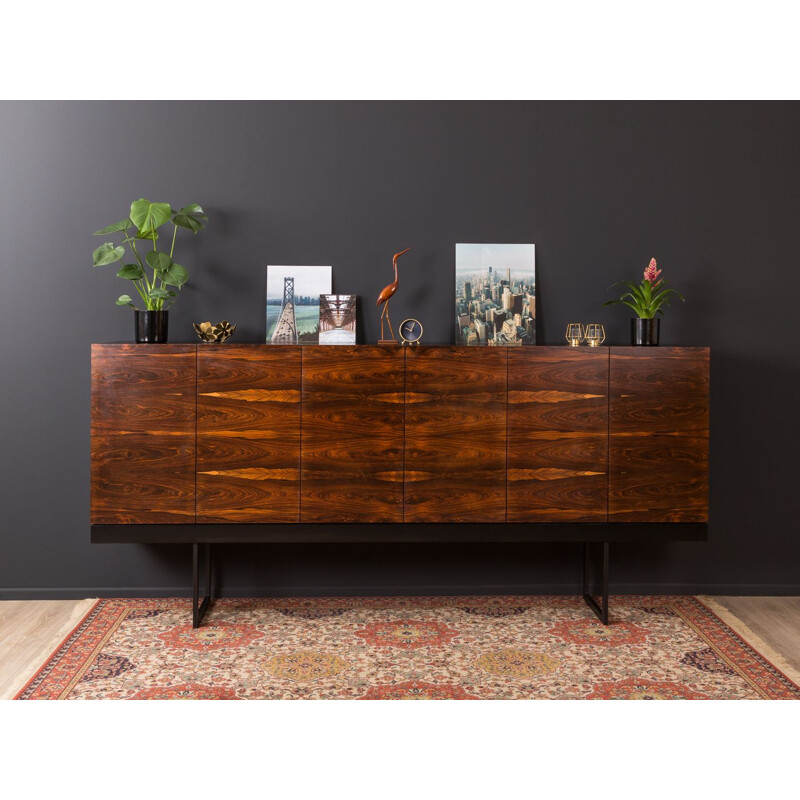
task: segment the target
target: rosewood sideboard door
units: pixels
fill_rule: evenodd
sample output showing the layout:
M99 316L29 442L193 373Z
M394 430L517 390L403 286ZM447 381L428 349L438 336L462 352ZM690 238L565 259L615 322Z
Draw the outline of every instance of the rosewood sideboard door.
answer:
M197 425L197 522L299 523L300 450L300 350L296 347L227 344L198 346Z
M193 523L195 511L195 423L196 349L194 345L109 345L93 344L91 352L92 390L91 416L91 524Z
M431 347L406 348L405 516L405 522L429 522L504 523L506 518L507 351L503 348Z
M709 348L661 347L657 348L613 347L610 354L609 461L609 522L707 522L708 516Z
M607 518L608 466L608 348L578 348L537 346L512 348L508 354L508 522L605 522Z
M404 351L398 347L358 346L303 346L302 351L302 420L301 424L302 478L301 523L341 523L352 522L375 523L398 523L403 521Z

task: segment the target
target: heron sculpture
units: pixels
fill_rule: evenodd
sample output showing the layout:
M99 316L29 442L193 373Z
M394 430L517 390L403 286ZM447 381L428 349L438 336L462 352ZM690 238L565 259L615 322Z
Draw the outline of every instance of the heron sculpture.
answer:
M378 297L376 305L385 304L381 316L381 343L387 343L396 342L391 326L389 315L389 301L396 292L399 284L398 279L397 261L399 257L410 250L409 247L393 256L393 264L395 279L392 283L383 288ZM389 328L391 339L384 339L384 316Z

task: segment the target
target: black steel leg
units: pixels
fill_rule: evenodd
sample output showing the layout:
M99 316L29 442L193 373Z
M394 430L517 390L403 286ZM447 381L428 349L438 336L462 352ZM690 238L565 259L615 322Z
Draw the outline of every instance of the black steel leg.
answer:
M608 625L608 583L609 561L609 542L602 542L602 608L590 593L590 570L591 566L590 549L590 543L585 541L584 546L583 581L583 597L586 603L604 625Z
M198 605L199 597L199 547L201 546L194 542L193 550L193 628L198 628L207 609L210 601L211 585L211 543L205 544L206 571L206 593L200 605Z

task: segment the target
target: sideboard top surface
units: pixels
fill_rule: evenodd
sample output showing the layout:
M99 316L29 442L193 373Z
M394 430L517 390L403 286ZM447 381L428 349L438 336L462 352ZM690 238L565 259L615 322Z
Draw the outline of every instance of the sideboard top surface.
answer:
M395 348L411 352L428 349L438 349L468 352L474 351L531 352L547 350L570 351L583 354L594 354L611 351L633 357L645 357L665 351L672 353L683 351L688 353L700 351L711 351L709 346L693 346L663 345L652 347L607 344L596 348L583 345L574 348L566 344L494 347L484 346L473 346L438 343L422 344L414 346L393 345L378 345L374 343L362 343L354 345L325 345L269 344L261 342L245 342L229 341L224 343L180 342L157 344L139 344L127 342L100 342L91 344L91 348L115 348L123 352L127 351L150 350L154 352L164 352L174 348L188 348L201 350L218 350L236 348L249 348L284 349L336 351L345 352L377 347L388 350Z

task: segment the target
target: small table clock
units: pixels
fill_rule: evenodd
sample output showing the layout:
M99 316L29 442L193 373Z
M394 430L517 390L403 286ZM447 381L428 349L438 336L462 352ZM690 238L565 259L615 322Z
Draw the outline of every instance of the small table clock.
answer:
M419 344L423 332L423 328L420 322L415 319L411 318L403 321L399 327L399 334L402 340L402 344L406 346L415 346Z

